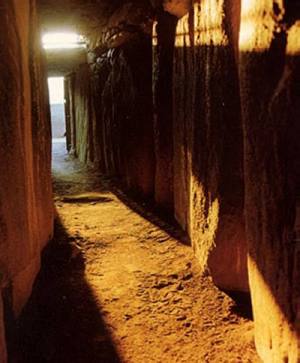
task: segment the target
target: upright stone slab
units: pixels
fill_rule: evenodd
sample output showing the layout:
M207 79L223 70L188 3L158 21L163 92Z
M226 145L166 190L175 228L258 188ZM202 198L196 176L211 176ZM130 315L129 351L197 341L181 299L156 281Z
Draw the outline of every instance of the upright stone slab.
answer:
M169 13L160 10L158 14L157 21L155 25L153 51L154 49L153 65L154 69L153 73L154 77L153 81L154 95L154 126L155 148L156 165L155 174L155 200L158 205L170 211L173 209L173 112L172 91L173 69L173 56L177 18Z
M299 362L300 358L299 342L300 330L300 262L299 237L295 231L299 214L296 209L297 197L299 202L300 189L299 166L300 154L299 149L300 121L300 86L300 23L297 19L295 11L287 6L297 5L295 2L264 0L243 0L239 46L240 52L240 84L242 99L242 111L244 127L245 153L245 200L247 232L249 248L249 277L255 324L255 341L258 352L264 362L268 363Z
M173 121L173 160L174 198L174 212L175 218L184 230L189 232L190 222L190 197L191 175L191 141L194 111L195 88L194 87L194 58L193 29L190 23L193 22L193 12L191 11L179 20L177 25L176 32L174 55L173 88L173 112L174 116Z
M50 154L51 133L50 128L49 110L47 100L46 81L42 73L43 69L38 42L39 34L35 11L35 1L26 1L9 0L1 3L0 14L0 45L2 57L0 68L0 172L0 262L1 288L9 287L6 304L16 318L29 298L34 280L39 270L41 250L52 236L53 224L53 211L50 166L51 161ZM0 320L0 346L3 345L3 320L1 315ZM5 360L5 349L0 350L0 359Z
M197 257L204 271L208 265L215 283L220 287L227 290L248 291L248 283L246 258L247 252L243 212L244 205L243 172L243 147L237 60L239 9L235 1L211 0L194 1L193 8L188 16L179 20L176 35L174 85L174 186L175 214L178 221L189 233Z

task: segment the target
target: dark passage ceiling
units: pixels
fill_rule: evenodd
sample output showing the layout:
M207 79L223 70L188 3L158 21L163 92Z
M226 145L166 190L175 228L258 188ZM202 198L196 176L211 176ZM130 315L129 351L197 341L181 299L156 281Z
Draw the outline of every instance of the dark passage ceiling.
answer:
M75 30L85 34L89 34L94 31L99 31L108 21L111 15L119 8L127 4L141 8L149 8L156 9L162 5L168 11L180 17L187 12L192 0L59 0L38 0L39 13L41 14L41 20L44 32L60 29L61 30Z
M131 37L134 32L141 32L151 34L152 30L152 24L155 17L156 10L163 7L168 11L179 17L187 13L192 0L59 0L37 0L42 33L53 32L75 32L84 36L87 42L87 48L99 54L108 49L118 47ZM48 52L48 66L49 71L57 72L63 74L68 72L84 60L85 54L83 50L64 52L54 51Z
M133 0L129 1L121 0L52 0L38 0L38 6L41 17L42 28L44 32L60 30L65 30L78 31L84 34L88 34L94 31L98 31L102 27L106 25L111 15L120 7L125 4L135 4L140 7L149 5L149 0Z

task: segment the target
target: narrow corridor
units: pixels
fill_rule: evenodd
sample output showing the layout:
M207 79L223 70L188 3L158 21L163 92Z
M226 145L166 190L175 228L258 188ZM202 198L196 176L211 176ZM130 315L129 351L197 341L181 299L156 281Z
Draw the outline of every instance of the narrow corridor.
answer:
M223 363L258 363L300 363L300 357L300 71L300 0L12 0L4 0L0 7L0 162L0 363ZM51 138L54 142L51 168Z
M65 154L65 145L61 141L54 143L53 151L54 159L53 167L56 207L57 212L55 238L44 254L44 263L31 300L20 321L19 353L18 362L88 363L97 362L152 363L169 362L211 362L254 363L258 361L253 341L253 322L247 319L230 298L215 287L209 277L201 277L191 248L172 236L179 235L175 228L165 223L124 196L105 179L99 185L99 177Z

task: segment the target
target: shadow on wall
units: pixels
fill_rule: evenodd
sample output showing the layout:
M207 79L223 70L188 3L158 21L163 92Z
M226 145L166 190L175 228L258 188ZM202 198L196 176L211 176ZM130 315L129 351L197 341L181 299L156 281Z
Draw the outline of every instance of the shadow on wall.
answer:
M248 245L248 264L254 314L256 326L259 355L266 361L277 358L287 361L299 361L300 321L299 287L300 265L299 231L296 230L300 220L299 209L300 178L299 173L300 151L299 143L300 127L299 88L300 80L299 76L300 56L285 56L287 40L284 36L277 40L275 36L268 52L257 54L242 52L241 57L243 65L241 76L241 83L247 91L243 95L244 107L244 124L246 140L245 149L245 167L248 178L246 182L245 199ZM249 79L248 72L256 61L262 64L258 74L251 72L256 79L269 78L268 85L261 92L257 83ZM263 109L249 107L249 98L265 105ZM270 52L277 63L270 65Z
M84 260L81 254L75 254L69 237L60 220L56 220L55 236L44 252L42 268L35 285L33 294L18 323L17 332L9 353L13 363L39 363L46 362L61 363L70 362L74 363L95 362L117 363L121 361L115 348L109 333L101 316L101 307L95 299L91 288L84 278Z
M300 67L299 44L300 23L295 21L295 15L300 19L300 13L293 11L295 2L286 3L284 16L277 32L272 34L271 41L266 40L267 36L261 38L260 50L253 48L253 38L249 37L252 31L255 36L256 19L245 13L242 23L240 42L240 77L245 147L245 212L247 225L249 277L255 321L257 350L264 361L299 361L300 321L299 287L300 265L300 252L296 227L300 217L297 213L297 200L300 182L299 172L300 152L299 138L300 132L300 112L299 101ZM282 9L273 7L274 14L278 15ZM265 87L260 87L263 79Z
M299 137L300 133L299 86L300 82L299 23L292 29L294 19L283 19L277 32L261 38L255 33L260 25L260 15L243 14L242 23L243 31L239 37L230 29L231 17L236 17L235 23L239 24L240 14L229 14L227 8L225 17L216 11L210 23L209 16L197 23L214 2L202 0L200 10L188 20L186 28L177 33L175 53L174 95L175 179L175 211L181 224L187 224L193 244L201 264L205 264L207 260L216 284L223 288L228 288L228 280L238 290L246 285L247 277L247 254L256 333L256 343L259 354L266 361L298 361L300 308L299 301L299 260L300 252L295 234L295 224L299 223L300 215L296 213L296 201L299 196L299 162L300 158ZM255 34L261 40L260 48L253 47ZM246 216L246 235L244 229L244 212ZM244 209L244 182L246 196ZM220 14L220 25L216 22ZM274 19L270 15L272 28ZM266 40L266 46L261 45Z
M153 147L153 127L151 85L151 36L144 34L138 34L123 46L98 55L94 54L95 59L91 64L82 66L76 73L66 78L66 108L68 136L69 150L74 150L75 155L82 161L99 167L100 171L110 176L117 176L124 181L128 188L138 190L146 196L153 195L154 154Z
M216 285L225 290L248 291L247 262L247 251L243 211L244 205L243 139L238 71L236 57L237 37L230 23L231 17L227 9L225 18L221 13L214 14L212 22L205 12L213 2L205 1L201 10L196 4L189 14L178 21L175 40L173 84L174 88L173 95L174 119L173 123L174 145L174 199L176 219L189 234L197 257L203 270L208 266ZM239 18L238 8L234 18Z

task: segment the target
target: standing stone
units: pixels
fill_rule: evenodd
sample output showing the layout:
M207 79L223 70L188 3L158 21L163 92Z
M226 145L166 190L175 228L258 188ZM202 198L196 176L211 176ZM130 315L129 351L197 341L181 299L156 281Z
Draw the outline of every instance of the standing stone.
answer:
M298 215L296 207L299 203L300 183L299 173L300 101L300 22L288 16L296 13L287 7L288 2L267 0L243 0L239 46L240 50L240 80L245 147L245 202L247 233L249 248L249 256L248 261L250 285L255 324L255 341L258 352L265 363L286 362L295 363L300 361L299 339L300 333L300 259L299 240L295 231Z

